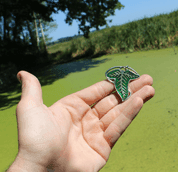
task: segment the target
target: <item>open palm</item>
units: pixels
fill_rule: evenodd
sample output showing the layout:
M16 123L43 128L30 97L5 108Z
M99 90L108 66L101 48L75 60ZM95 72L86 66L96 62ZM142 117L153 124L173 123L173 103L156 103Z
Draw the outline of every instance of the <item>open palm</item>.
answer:
M22 93L21 100L17 107L18 136L19 144L19 151L18 156L29 161L32 161L43 166L60 171L76 171L95 172L100 170L106 163L109 157L112 147L140 110L145 102L154 96L154 90L151 86L153 82L152 78L148 75L144 75L129 84L132 95L129 99L122 103L117 93L110 94L114 91L114 85L106 80L97 83L89 87L65 97L61 99L49 107L45 106L43 103L41 86L37 78L33 75L24 71L20 71L17 76L21 76L22 84ZM59 87L59 92L63 91Z

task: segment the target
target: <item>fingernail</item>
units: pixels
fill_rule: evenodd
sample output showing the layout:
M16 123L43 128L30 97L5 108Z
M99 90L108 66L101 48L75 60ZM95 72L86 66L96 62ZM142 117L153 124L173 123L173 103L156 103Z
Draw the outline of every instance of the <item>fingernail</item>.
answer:
M21 79L21 75L19 74L18 73L17 78L20 83L22 83Z

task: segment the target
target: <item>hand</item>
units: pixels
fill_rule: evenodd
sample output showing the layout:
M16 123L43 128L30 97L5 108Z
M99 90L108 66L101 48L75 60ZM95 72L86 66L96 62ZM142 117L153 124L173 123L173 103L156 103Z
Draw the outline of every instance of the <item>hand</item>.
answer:
M89 87L60 99L50 107L45 106L43 103L41 86L37 78L33 75L25 71L21 71L16 75L22 79L22 94L20 102L18 103L16 111L18 127L19 153L18 151L17 159L21 159L41 167L55 169L55 171L63 171L71 172L76 171L95 172L100 170L106 163L109 157L112 148L116 142L140 110L145 102L154 96L155 92L153 87L151 87L153 80L149 75L144 75L128 84L132 94L129 99L122 103L120 98L117 93L111 94L114 90L114 85L106 80L97 83ZM59 88L59 93L63 91ZM90 107L95 103L94 107Z

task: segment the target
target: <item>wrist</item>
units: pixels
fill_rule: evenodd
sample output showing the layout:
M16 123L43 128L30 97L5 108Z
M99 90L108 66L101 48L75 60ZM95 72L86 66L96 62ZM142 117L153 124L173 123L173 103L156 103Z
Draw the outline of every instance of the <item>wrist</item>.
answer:
M38 164L34 162L29 161L22 158L21 158L17 155L16 159L15 160L7 171L8 172L32 172L36 171L41 172L47 172L47 168L42 166L43 165Z

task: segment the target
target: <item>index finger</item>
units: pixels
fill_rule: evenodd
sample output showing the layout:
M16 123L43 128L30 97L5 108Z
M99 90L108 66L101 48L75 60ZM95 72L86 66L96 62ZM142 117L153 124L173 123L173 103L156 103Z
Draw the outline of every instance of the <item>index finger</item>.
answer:
M99 82L97 82L97 83L82 90L75 93L74 94L83 100L86 104L91 105L92 105L97 102L101 99L112 93L115 89L115 88L114 84L110 83L107 79Z

